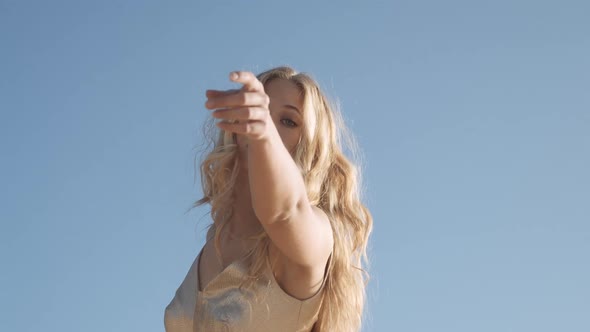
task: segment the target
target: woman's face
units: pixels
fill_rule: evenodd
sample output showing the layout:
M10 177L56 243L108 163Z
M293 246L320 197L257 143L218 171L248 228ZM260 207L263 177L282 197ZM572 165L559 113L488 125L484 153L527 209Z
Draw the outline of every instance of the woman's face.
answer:
M300 90L295 83L285 79L276 78L265 85L265 91L270 99L269 108L271 117L283 143L292 156L299 141L302 132L303 118L303 98ZM247 139L242 135L236 135L240 158L241 167L247 167Z

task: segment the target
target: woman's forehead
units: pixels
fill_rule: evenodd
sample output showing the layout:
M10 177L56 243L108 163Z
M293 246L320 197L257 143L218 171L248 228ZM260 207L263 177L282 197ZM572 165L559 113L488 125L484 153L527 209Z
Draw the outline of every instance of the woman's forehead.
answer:
M269 82L265 85L265 91L270 98L270 102L274 104L277 103L281 104L285 104L293 106L302 111L303 103L303 95L300 87L295 83L286 79L278 78L280 79L275 79Z

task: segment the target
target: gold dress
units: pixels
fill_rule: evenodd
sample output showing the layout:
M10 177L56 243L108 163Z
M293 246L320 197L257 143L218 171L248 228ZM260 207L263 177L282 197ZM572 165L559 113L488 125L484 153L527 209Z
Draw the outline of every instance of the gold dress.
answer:
M174 297L165 309L164 318L165 332L226 331L286 332L297 331L310 331L316 321L322 300L322 295L327 273L325 273L320 289L312 296L304 300L300 300L289 295L279 285L273 275L268 256L266 254L266 266L262 277L250 287L239 289L240 282L246 276L248 260L244 259L235 261L229 265L221 272L200 292L199 288L198 271L199 259L203 250L201 249L180 286L177 290Z

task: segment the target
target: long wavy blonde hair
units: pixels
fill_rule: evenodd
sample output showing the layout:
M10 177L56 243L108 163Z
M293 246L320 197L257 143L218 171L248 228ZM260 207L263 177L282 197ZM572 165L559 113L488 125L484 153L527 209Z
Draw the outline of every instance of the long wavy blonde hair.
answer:
M369 278L368 269L367 245L373 222L369 211L361 201L360 165L355 165L344 154L342 148L343 139L353 158L358 159L358 148L354 139L345 125L340 113L322 92L317 82L306 73L298 73L292 68L283 66L268 70L258 75L258 79L265 85L274 79L280 78L290 80L300 88L303 98L303 125L301 138L293 154L293 158L303 177L310 203L320 208L327 214L332 226L334 241L333 253L326 270L327 274L322 296L322 304L313 331L360 331L365 308L367 283ZM239 171L238 152L235 134L223 131L214 126L213 118L205 122L205 135L214 149L205 148L206 155L200 166L203 197L194 203L191 209L209 202L213 221L207 234L214 234L216 252L220 257L220 233L233 213L232 206L235 197L233 189ZM249 254L253 259L248 272L254 278L262 272L270 239L263 231L255 236L257 243Z

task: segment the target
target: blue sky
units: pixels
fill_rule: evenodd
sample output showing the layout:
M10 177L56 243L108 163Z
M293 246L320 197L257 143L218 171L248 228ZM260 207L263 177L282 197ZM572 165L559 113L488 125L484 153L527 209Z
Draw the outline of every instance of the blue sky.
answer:
M203 243L203 230L209 221L206 206L184 214L201 191L192 160L201 139L201 125L209 112L203 108L205 89L233 88L226 75L234 69L257 71L284 64L312 74L340 106L364 153L365 202L374 215L374 231L369 248L372 264L367 318L363 331L537 331L590 331L590 92L590 4L582 1L393 1L389 2L121 1L5 1L0 1L0 149L0 261L0 331L163 331L163 313Z

